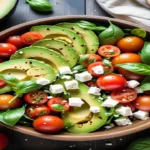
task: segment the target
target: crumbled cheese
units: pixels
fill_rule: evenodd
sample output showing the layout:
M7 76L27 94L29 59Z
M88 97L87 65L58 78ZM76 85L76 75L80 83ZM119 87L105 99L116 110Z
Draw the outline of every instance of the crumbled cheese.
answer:
M71 79L71 76L67 75L64 75L60 78L63 79Z
M75 74L75 79L80 81L83 82L90 81L92 79L92 75L88 72L86 71L81 73Z
M107 99L103 102L101 106L106 107L115 107L119 102L115 100L114 101L111 97L107 97Z
M45 78L41 78L37 80L36 79L36 83L44 86L45 85L49 84L51 82L47 79Z
M90 109L91 112L95 113L99 113L100 112L100 108L97 106L91 106Z
M149 112L145 112L145 111L138 110L137 112L133 113L133 116L138 119L145 120L147 120L149 117Z
M100 93L101 89L96 87L90 87L88 91L89 94L96 95L100 95Z
M116 126L112 123L106 126L103 127L106 129L110 129Z
M102 66L101 65L97 65L99 66L92 67L92 71L93 69L94 73L99 74L99 75L104 73L104 70Z
M65 67L58 68L58 69L61 75L62 74L72 74L71 70L69 66L65 66Z
M132 124L131 120L129 118L125 117L122 117L117 119L115 120L114 120L118 126L124 126Z
M47 96L47 99L52 99L54 97L52 96Z
M141 94L139 93L143 93L142 88L141 90L140 86L136 87L133 89L137 92L135 93Z
M120 106L120 107L115 110L115 111L123 116L129 116L133 115L132 112L131 108L127 106Z
M80 99L82 98L73 97L68 99L69 101L69 106L73 106L80 107L85 103Z
M127 81L127 87L132 88L134 88L138 86L139 85L141 84L137 81L135 80L129 80L131 81Z
M78 84L79 83L75 80L70 80L72 81L68 81L64 82L66 89L66 90L73 89L79 89Z
M57 94L61 93L65 91L63 86L60 84L56 84L54 85L50 85L50 90L52 94Z

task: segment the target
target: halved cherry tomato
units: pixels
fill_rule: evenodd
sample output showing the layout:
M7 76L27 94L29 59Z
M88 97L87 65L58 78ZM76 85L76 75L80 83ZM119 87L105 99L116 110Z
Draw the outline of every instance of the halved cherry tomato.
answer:
M109 74L105 75L102 75L98 78L96 82L98 87L104 90L109 91L113 91L117 90L122 89L126 86L126 79L120 75L116 74Z
M22 41L19 35L13 35L15 36L11 36L7 38L6 42L9 43L13 44L14 45L18 48L21 48L25 46L25 45Z
M99 46L98 53L98 54L104 57L108 58L116 56L120 54L120 49L118 47L110 45L105 45L100 47Z
M50 114L50 110L47 106L43 105L34 105L27 107L26 112L26 113L30 118L34 119L41 116Z
M5 80L0 79L0 88L5 86L6 85L8 84L4 81Z
M17 98L10 103L9 102L10 100L14 98L14 96L9 94L4 94L0 95L0 110L4 110L11 109L19 107L22 103L21 99L19 98Z
M23 33L25 34L21 35L21 38L22 42L28 45L31 45L37 41L43 39L43 37L40 33L36 32L26 32L28 33Z
M131 108L131 109L133 113L136 109L134 105L132 105L134 104L130 102L128 103L122 104L123 106L127 106Z
M127 88L125 88L121 90L116 90L111 93L112 100L113 99L119 101L121 103L128 103L133 101L137 98L137 94L135 90Z
M89 81L85 83L88 87L97 86L96 82L94 81Z
M94 77L98 77L102 75L103 74L107 74L112 72L113 71L113 67L111 66L106 66L103 62L99 61L95 62L89 65L88 68L88 72L92 74ZM92 69L95 67L102 67L104 71L103 73L99 73L101 74L95 73L96 72Z
M47 105L50 109L51 111L56 112L61 112L61 110L57 110L52 107L53 104L58 104L64 106L64 111L70 110L69 109L70 107L68 102L65 98L59 97L55 97L51 99L50 99L47 104Z
M133 103L136 108L140 110L150 112L150 96L148 95L144 95L142 96L138 96L134 102L135 103Z
M124 52L129 53L127 52L134 53L140 51L144 45L144 40L138 37L134 36L128 36L124 38L123 38L117 42L117 47L120 48L121 51Z
M40 132L47 133L52 133L60 131L64 126L64 121L60 118L56 116L48 115L44 115L46 116L42 116L34 120L33 125L33 126L35 129L36 130Z
M8 144L8 138L5 134L1 133L0 134L0 150L3 150Z
M87 54L80 57L80 64L84 66L87 66L92 63L97 61L101 61L102 59L99 55L95 54ZM82 59L83 57L83 61ZM85 60L85 58L86 58L86 59Z
M9 57L17 51L17 47L15 45L8 43L0 43L0 57Z
M24 100L29 104L38 104L36 105L40 104L43 104L47 102L48 101L48 97L47 99L48 96L47 93L43 92L45 91L38 90L36 91L34 91L29 93L24 96Z

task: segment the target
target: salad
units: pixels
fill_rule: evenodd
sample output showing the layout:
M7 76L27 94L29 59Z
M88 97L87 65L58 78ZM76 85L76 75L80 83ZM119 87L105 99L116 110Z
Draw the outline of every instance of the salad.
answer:
M136 120L145 120L149 119L150 105L150 43L147 39L145 30L140 28L130 29L122 29L109 21L107 25L101 25L82 20L75 22L64 22L53 25L46 25L34 26L27 32L20 35L12 35L0 43L0 122L10 126L20 125L33 127L37 131L45 133L53 133L65 130L72 133L86 133L113 128L116 126L124 126L131 125Z

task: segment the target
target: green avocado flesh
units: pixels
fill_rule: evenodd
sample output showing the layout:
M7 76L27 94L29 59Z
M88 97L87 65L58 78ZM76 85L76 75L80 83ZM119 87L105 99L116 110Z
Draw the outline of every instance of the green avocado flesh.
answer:
M79 55L81 54L85 54L86 52L86 44L85 42L80 36L68 29L63 28L56 26L43 25L41 26L34 26L29 30L32 32L38 32L44 36L45 38L55 40L59 40L67 42L68 44L72 46Z
M66 66L69 66L68 62L66 61L64 57L59 54L59 53L47 48L37 46L33 46L31 47L27 47L19 50L14 54L12 55L10 59L19 59L23 58L32 59L30 58L43 61L47 64L51 66L52 66L56 73L58 72L58 68Z
M0 0L0 19L7 15L15 6L17 0L10 0L12 1L8 0Z
M72 109L63 113L62 114L62 119L64 120L66 127L67 130L72 133L88 133L94 131L98 129L105 124L107 120L106 111L101 105L102 102L98 101L98 97L88 94L89 87L87 87L84 83L78 82L79 86L79 90L70 90L69 92L71 97L78 97L82 99L85 103L85 104L80 107L82 108L77 108L75 107ZM89 110L90 108L90 106L98 106L100 109L100 113L91 114ZM55 83L60 84L62 84L64 87L64 82L69 80L60 80Z
M54 81L56 77L56 75L52 67L44 63L44 62L31 59L15 59L17 60L12 60L6 61L0 64L0 74L12 75L21 80L27 79L36 80L40 78L45 78L49 80L50 82L50 83Z
M61 27L70 29L77 34L82 37L85 41L87 48L87 52L85 52L89 54L92 53L96 53L99 46L99 42L98 38L94 32L90 30L86 30L82 28L76 24L74 23L69 23L66 22L62 23L56 24Z
M65 43L65 42L57 40L44 39L44 40L37 41L37 42L32 45L33 46L38 46L43 47L54 50L55 51L60 53L65 59L69 64L69 65L71 68L76 65L77 62L79 57L78 53L70 46Z

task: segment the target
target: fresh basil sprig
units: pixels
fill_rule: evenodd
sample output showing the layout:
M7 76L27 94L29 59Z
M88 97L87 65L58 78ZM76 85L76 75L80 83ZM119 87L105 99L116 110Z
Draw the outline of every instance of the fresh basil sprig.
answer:
M150 66L145 64L139 63L125 63L123 64L119 64L115 66L117 66L125 69L132 72L143 75L150 75Z
M52 11L53 7L52 9L52 4L46 0L25 0L30 6L33 10L41 12L47 12Z
M146 37L146 33L145 29L140 28L136 28L131 30L131 34L139 37L144 38Z
M143 63L146 64L150 65L150 42L146 42L145 41L144 46L141 51L141 54L140 55Z
M140 89L141 87L142 91L146 91L150 90L150 76L146 76L148 77L145 77L141 84Z

